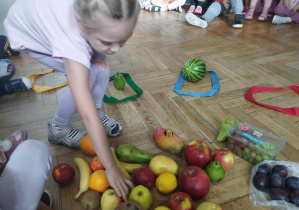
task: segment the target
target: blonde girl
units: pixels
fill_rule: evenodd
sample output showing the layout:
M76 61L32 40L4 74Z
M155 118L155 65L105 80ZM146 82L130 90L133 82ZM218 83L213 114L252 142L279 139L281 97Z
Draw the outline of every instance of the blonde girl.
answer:
M104 165L110 186L115 189L117 195L126 200L129 192L129 188L133 188L133 184L121 174L112 155L107 135L114 136L119 135L122 129L118 122L110 118L101 110L103 97L108 85L110 72L109 65L105 55L111 55L117 52L131 36L135 27L140 9L138 1L131 0L18 0L10 9L4 23L12 48L25 53L36 60L66 75L69 83L69 87L61 98L52 123L48 123L48 139L51 143L66 145L73 148L79 148L81 139L87 133L72 128L70 121L71 117L77 109L81 116L88 135L98 156Z

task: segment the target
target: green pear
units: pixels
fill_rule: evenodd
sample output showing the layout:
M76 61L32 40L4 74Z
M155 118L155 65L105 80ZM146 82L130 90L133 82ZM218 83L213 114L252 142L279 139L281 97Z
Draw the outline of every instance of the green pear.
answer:
M220 126L220 131L217 137L217 141L220 142L227 140L228 137L227 130L235 124L237 122L233 119L226 119L224 120L223 120Z
M223 167L221 166L220 162L216 161L213 161L207 165L205 169L205 171L209 177L211 182L216 183L216 182L220 182L224 177L225 175L225 171Z
M117 73L114 78L114 83L113 83L115 88L119 90L122 90L125 86L125 82L126 84L125 80L121 74Z

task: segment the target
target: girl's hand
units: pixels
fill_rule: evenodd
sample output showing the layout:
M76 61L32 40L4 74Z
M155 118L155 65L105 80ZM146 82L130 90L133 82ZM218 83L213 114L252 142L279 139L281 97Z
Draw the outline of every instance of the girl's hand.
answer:
M230 1L228 0L223 0L223 4L226 9L229 9L230 7Z
M129 191L128 185L132 190L134 187L134 186L132 182L124 177L124 176L119 170L116 165L114 167L107 169L105 169L106 176L110 185L115 191L118 196L118 197L122 197L124 201L127 201L128 197L126 196L129 195Z

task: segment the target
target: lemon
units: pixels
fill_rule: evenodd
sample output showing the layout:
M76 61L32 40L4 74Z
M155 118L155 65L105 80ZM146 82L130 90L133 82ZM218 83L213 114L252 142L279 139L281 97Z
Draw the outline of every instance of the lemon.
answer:
M169 172L164 172L157 177L156 182L156 187L158 191L164 194L167 194L172 192L176 189L177 185L177 179L175 175Z

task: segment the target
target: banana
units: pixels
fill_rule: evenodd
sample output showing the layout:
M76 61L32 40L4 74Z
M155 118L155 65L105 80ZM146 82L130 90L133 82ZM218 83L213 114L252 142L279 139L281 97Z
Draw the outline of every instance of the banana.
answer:
M127 179L131 180L131 177L127 170L124 168L116 156L115 152L115 148L111 147L111 150L114 158L117 165L117 166L121 172Z
M79 192L75 195L75 199L78 199L81 194L89 189L89 179L91 175L91 167L90 169L89 165L83 158L77 157L78 158L73 158L73 160L78 169L79 169L80 173L80 188Z
M124 168L131 174L132 174L139 168L143 166L140 164L133 164L127 163L120 161L119 161Z

